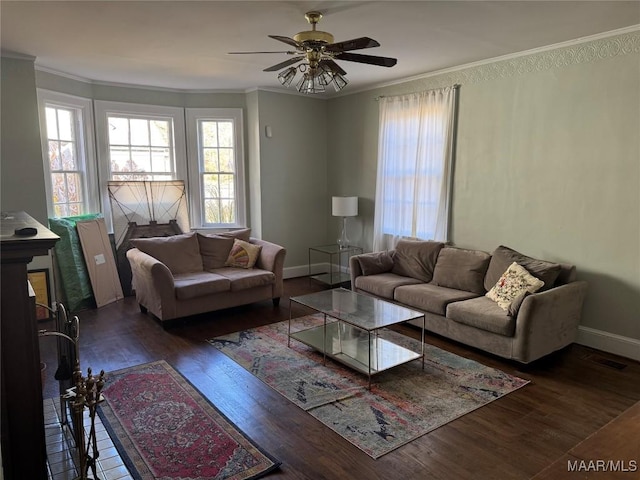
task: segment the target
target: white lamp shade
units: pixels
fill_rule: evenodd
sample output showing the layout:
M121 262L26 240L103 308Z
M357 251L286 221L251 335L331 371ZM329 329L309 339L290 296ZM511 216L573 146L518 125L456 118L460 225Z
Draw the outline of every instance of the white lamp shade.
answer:
M341 217L358 216L358 197L354 196L349 197L345 197L333 196L332 199L332 215Z

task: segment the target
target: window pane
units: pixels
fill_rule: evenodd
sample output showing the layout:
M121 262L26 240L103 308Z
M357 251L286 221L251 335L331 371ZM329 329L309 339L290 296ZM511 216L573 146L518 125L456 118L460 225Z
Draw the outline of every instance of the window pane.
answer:
M151 148L152 165L151 169L155 172L172 172L171 163L172 165L171 159L170 152L169 148Z
M65 175L61 173L55 173L51 175L52 179L52 190L53 202L54 204L65 203L68 201L67 195L67 191L65 181Z
M204 163L203 172L216 172L220 171L218 163L218 151L219 150L215 149L208 148L203 151L204 159Z
M75 216L80 215L84 213L83 211L82 204L76 204L78 203L74 204L68 204L67 213L68 211L67 216Z
M67 212L66 204L61 204L57 205L54 205L54 216L57 217L64 217L69 216Z
M129 148L125 147L113 147L113 145L110 149L111 170L114 172L131 171L130 164L130 152Z
M67 195L67 202L81 202L82 198L81 181L79 173L66 173Z
M61 149L62 167L63 170L77 170L77 165L75 157L75 147L74 143L70 142L61 142L60 145Z
M110 145L129 145L129 124L127 118L117 117L108 117L109 129L109 141Z
M221 215L220 217L219 205L217 200L204 200L205 218L205 223L220 223Z
M48 142L49 146L49 163L51 171L61 170L61 160L59 150L60 146L58 141L51 140Z
M45 111L46 113L46 123L47 135L49 139L59 139L57 124L57 120L56 109L51 107L46 107Z
M229 199L234 197L234 175L221 174L223 175L219 175L220 193L220 197Z
M151 145L155 146L166 147L170 147L169 130L169 121L153 120L150 123Z
M73 136L72 111L62 109L58 109L58 117L59 139L69 141L73 140Z
M228 148L219 150L220 164L220 172L229 172L231 173L235 171L235 167L233 155L233 150Z
M142 172L152 172L151 163L151 153L149 148L133 147L131 150L132 163L129 171Z
M220 196L220 191L218 183L218 175L207 174L203 176L204 198L216 198Z
M218 122L219 138L219 147L233 147L233 123L228 121L223 122Z
M130 119L131 137L131 145L141 145L146 146L150 145L149 140L149 121L142 119Z
M201 141L203 147L218 147L217 130L217 122L211 121L201 121L202 137Z
M221 200L221 223L235 223L235 215L234 206L235 202L232 200Z

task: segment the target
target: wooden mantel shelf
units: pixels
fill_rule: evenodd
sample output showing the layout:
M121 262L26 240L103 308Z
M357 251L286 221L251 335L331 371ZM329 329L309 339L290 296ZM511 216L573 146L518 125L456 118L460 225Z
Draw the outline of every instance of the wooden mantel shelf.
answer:
M19 479L46 480L47 476L42 387L40 376L40 360L37 323L28 288L27 265L35 256L45 256L60 238L24 212L3 212L0 216L0 302L1 306L0 325L0 344L1 410L0 433L4 477L8 480ZM19 236L14 233L17 228L34 227L38 233L31 236Z

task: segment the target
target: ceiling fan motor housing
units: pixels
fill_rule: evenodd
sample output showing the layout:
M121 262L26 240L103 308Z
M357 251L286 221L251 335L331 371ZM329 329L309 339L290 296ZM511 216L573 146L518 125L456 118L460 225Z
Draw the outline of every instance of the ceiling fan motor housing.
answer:
M307 42L322 43L330 44L334 42L334 39L333 35L327 32L315 30L307 31L300 32L294 35L293 38L296 42L303 44Z

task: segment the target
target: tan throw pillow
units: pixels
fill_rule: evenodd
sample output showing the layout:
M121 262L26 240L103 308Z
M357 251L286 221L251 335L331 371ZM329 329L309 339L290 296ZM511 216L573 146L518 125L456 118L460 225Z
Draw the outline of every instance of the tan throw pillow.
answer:
M131 244L143 252L155 258L166 265L173 274L179 274L203 271L203 265L198 242L195 232L190 233L164 237L139 238L131 240Z
M477 250L470 250L453 247L444 247L440 252L438 256L433 275L432 284L454 289L468 291L482 295L486 292L483 282L491 257L488 253Z
M212 234L206 235L198 234L198 241L204 270L211 270L224 267L235 240L231 237L226 237Z
M392 273L417 279L426 282L431 281L436 260L440 251L444 245L443 242L410 240L401 240L397 243L393 259L393 264Z
M230 267L247 268L245 269L253 268L259 256L262 246L255 245L235 238L233 246L229 254L225 265Z
M507 311L514 300L526 292L533 293L539 290L545 283L532 275L523 267L513 262L503 274L495 285L487 292L486 296L497 303L503 309Z

